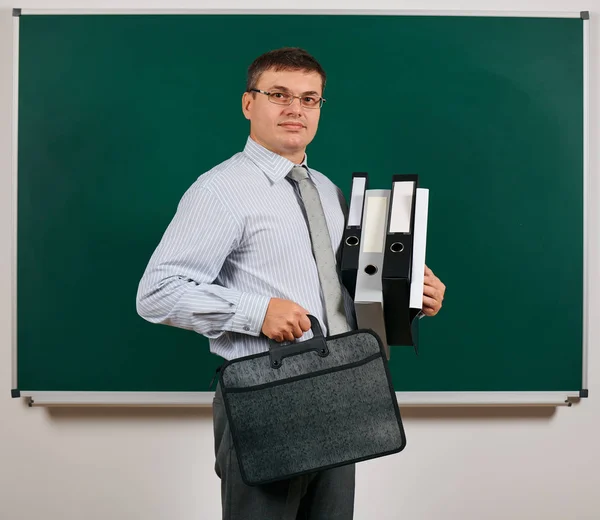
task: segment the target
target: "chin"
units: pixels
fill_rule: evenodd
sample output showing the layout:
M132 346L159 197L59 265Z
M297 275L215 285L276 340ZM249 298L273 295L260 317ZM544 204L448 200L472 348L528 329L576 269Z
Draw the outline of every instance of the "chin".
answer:
M288 138L283 140L282 144L285 149L291 150L302 149L306 147L308 143L305 139L292 139Z

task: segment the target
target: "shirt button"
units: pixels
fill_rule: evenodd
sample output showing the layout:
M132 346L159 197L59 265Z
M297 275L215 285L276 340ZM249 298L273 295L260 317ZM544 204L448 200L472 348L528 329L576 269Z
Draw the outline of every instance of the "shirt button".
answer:
M250 329L250 327L246 325L246 326L243 327L244 331L249 331Z

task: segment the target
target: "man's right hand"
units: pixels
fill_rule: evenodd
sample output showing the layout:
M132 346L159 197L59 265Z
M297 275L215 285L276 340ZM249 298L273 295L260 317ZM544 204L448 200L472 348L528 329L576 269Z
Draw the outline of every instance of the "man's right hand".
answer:
M309 311L292 301L278 298L271 298L267 310L262 329L263 334L277 342L281 342L285 340L292 341L296 338L300 338L304 332L310 330L311 326L310 320L307 315Z

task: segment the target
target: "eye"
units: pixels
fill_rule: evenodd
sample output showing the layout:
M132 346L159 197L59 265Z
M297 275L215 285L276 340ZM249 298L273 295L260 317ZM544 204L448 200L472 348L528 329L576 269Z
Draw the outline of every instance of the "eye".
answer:
M269 95L274 99L275 99L279 101L288 101L292 98L291 97L288 93L283 92L279 92L275 91L277 92L273 92Z

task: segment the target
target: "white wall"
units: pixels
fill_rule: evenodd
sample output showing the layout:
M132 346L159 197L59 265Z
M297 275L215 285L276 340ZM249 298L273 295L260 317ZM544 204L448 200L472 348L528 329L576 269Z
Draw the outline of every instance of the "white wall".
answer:
M591 204L598 206L600 199L598 138L600 121L599 98L600 39L594 26L600 14L600 1L536 0L403 1L315 0L276 2L271 0L208 2L154 0L142 1L97 0L89 2L29 0L14 4L0 0L0 520L79 520L162 519L183 520L220 518L219 481L213 472L212 425L210 409L29 409L19 400L11 400L11 302L10 207L11 175L12 7L33 8L85 7L106 8L161 8L188 7L275 8L285 4L292 8L350 8L574 11L591 10ZM402 454L359 464L357 475L356 519L458 520L517 519L571 520L600 519L600 356L597 349L600 338L600 211L594 208L589 228L593 236L590 275L590 332L590 398L571 408L549 409L504 408L486 409L415 409L403 411L409 444Z

